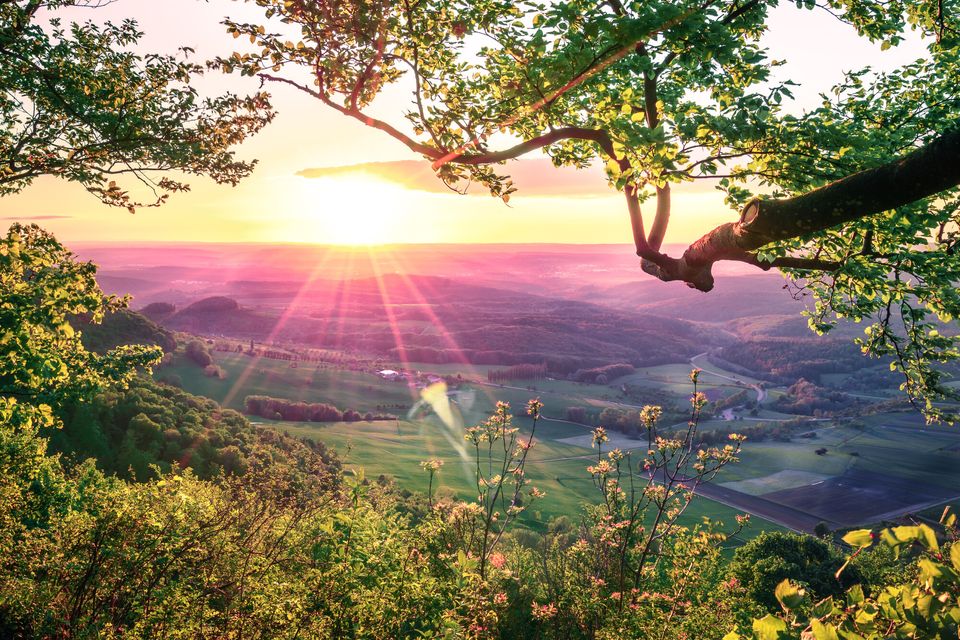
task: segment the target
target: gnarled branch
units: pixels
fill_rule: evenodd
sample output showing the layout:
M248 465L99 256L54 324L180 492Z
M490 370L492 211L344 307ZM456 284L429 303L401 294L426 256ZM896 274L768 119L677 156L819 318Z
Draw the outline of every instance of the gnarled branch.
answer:
M650 246L638 247L638 256L654 264L645 269L664 281L681 280L702 291L710 291L713 286L712 265L721 260L735 260L766 268L777 267L824 270L837 269L839 264L827 261L785 257L770 263L761 263L752 252L770 243L803 236L903 206L960 185L960 129L939 136L926 145L883 165L861 171L799 196L781 199L753 200L744 207L739 222L720 225L689 246L680 258L666 256Z

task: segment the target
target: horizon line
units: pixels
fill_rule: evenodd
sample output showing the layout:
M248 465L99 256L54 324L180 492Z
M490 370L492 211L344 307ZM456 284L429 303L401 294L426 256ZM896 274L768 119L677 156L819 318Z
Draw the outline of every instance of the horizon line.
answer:
M159 247L192 245L215 246L225 245L230 246L263 246L317 248L330 248L359 251L399 247L459 247L478 246L491 247L500 246L521 247L525 246L534 247L625 247L634 248L631 242L545 242L513 241L481 242L396 242L372 244L347 244L280 241L238 241L192 240L177 241L169 240L81 240L77 241L63 240L66 245L73 246L100 247L149 246ZM684 242L667 242L664 246L689 246Z

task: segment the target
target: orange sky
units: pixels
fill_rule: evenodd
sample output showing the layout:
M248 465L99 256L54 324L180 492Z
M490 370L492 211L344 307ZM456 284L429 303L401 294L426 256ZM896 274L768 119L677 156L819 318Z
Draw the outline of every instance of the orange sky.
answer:
M201 178L191 179L192 192L173 196L163 208L142 210L135 215L104 206L76 185L49 178L41 179L19 194L0 199L0 229L13 220L38 222L66 241L181 241L357 243L452 242L541 242L616 243L630 240L629 224L621 196L607 187L602 172L576 177L535 164L527 165L530 188L515 194L508 207L490 196L461 196L436 190L412 189L367 170L337 171L323 177L304 177L304 170L417 158L392 139L330 111L291 88L270 87L279 115L272 125L240 148L241 157L261 160L255 174L235 188L221 187ZM791 78L803 86L795 92L800 104L814 104L818 94L840 79L842 70L865 66L892 67L925 54L918 41L882 53L824 12L800 11L787 2L774 12L771 32L766 41L771 57L790 61L776 71L779 79ZM181 45L193 46L203 59L232 50L232 40L218 23L225 13L257 19L252 7L233 2L185 0L121 0L103 9L75 11L77 19L135 17L146 34L145 47L169 52ZM715 225L733 218L718 192L704 186L675 190L673 221L666 241L688 243ZM255 91L256 80L216 75L202 80L204 91ZM407 97L393 90L376 105L376 113L393 121ZM818 46L811 46L810 33L816 33Z

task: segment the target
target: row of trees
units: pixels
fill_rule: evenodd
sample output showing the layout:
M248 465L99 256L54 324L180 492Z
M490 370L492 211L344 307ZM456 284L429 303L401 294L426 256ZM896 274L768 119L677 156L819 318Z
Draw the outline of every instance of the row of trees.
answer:
M332 405L324 403L308 403L259 395L246 396L244 401L246 413L269 419L291 421L310 422L347 422L383 420L396 420L397 416L391 414L367 412L363 414L353 409L341 410Z
M731 428L725 427L702 431L698 435L699 442L708 446L715 446L727 441L732 433L741 434L751 442L762 442L768 440L779 442L788 442L800 432L809 432L813 428L809 422L801 418L797 418L781 422L753 422L749 424L737 424L735 431Z
M634 373L635 369L633 365L626 363L616 363L588 369L580 369L571 374L571 379L581 382L601 384L605 384L617 378Z
M535 364L523 363L504 369L492 369L488 370L487 375L488 381L498 383L513 380L541 380L547 378L547 367L546 363Z

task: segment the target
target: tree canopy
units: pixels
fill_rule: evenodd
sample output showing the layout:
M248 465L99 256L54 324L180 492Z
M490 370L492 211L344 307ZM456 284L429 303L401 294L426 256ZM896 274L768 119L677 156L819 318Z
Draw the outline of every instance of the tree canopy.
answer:
M321 2L257 0L265 15L260 24L225 20L228 31L252 44L214 62L225 71L259 76L262 81L296 87L330 108L390 136L431 163L439 178L456 190L476 181L507 202L516 189L501 165L534 150L547 154L556 166L605 165L609 183L622 192L642 269L664 281L679 280L705 292L713 288L712 264L733 259L764 269L779 267L817 300L810 325L822 333L840 317L870 321L861 347L870 354L890 357L905 376L904 389L933 418L946 417L933 401L947 395L937 363L956 358L955 340L942 336L935 323L958 316L960 301L953 286L960 273L957 185L960 181L960 132L957 125L958 13L939 0L796 2L797 10L827 11L860 36L887 48L899 44L911 30L929 44L929 56L889 73L853 70L814 108L801 110L791 103L793 82L772 81L772 70L784 62L770 59L761 43L777 0L595 1L535 2L430 0ZM738 214L736 220L709 231L678 257L660 251L671 213L671 184L712 179ZM391 120L370 106L391 83L410 90L411 106Z
M143 34L133 20L100 24L92 22L62 24L56 10L71 6L94 7L104 3L85 0L20 0L0 3L0 163L0 196L17 192L44 174L78 182L106 204L127 207L132 213L138 206L158 206L172 193L189 189L181 174L206 175L221 183L234 184L252 170L255 163L236 159L231 148L264 126L273 116L265 94L200 97L190 80L203 71L203 65L190 61L191 49L182 46L177 55L137 54L136 47ZM149 196L144 200L116 181L124 175L137 178Z

